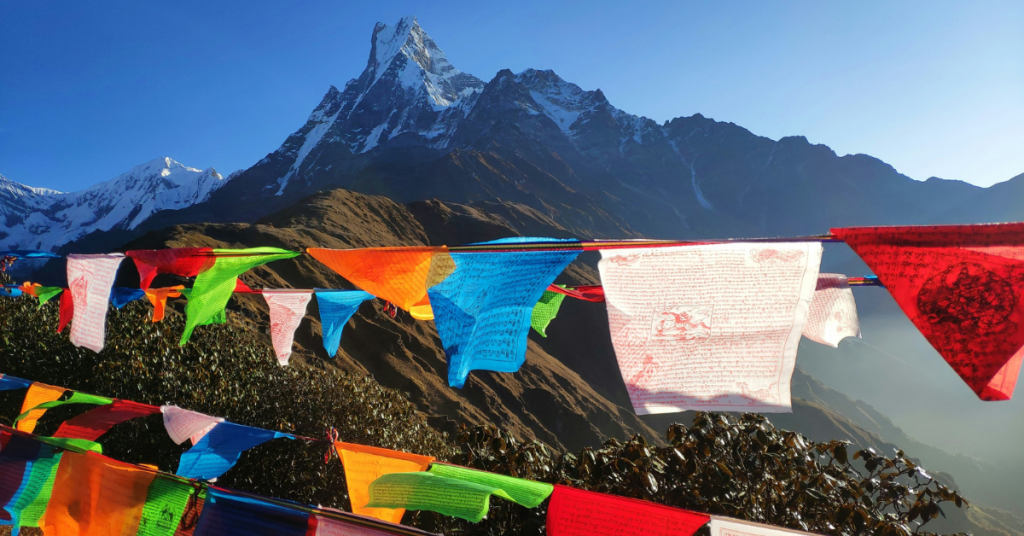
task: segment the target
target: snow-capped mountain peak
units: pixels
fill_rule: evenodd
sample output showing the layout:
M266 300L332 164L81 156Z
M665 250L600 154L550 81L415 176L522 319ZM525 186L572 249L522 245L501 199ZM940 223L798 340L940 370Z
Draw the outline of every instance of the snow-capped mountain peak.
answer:
M186 166L168 157L163 157L141 164L110 180L78 192L63 193L41 188L31 188L0 176L0 217L6 224L0 234L0 249L28 249L53 250L94 231L107 231L113 229L134 229L153 214L161 210L177 210L203 201L227 182L214 168L202 170Z
M302 128L291 135L279 149L259 163L281 169L275 182L264 187L280 196L297 177L300 181L316 168L319 156L331 146L353 155L366 153L401 136L414 138L431 145L444 145L449 130L438 124L452 122L466 113L472 100L484 87L484 82L454 67L439 46L421 27L414 16L401 18L395 25L376 23L371 38L371 48L366 68L360 76L349 81L341 92L332 86Z

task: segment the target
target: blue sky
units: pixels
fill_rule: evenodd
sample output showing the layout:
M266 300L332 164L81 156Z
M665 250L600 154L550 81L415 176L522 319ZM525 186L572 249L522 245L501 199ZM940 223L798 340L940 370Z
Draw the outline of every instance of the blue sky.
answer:
M616 107L661 121L695 113L738 124L764 137L803 135L842 154L867 152L917 180L935 176L988 185L1024 172L1024 2L861 2L844 5L838 2L501 2L481 6L476 2L196 2L177 0L170 2L0 2L0 174L22 183L64 190L82 189L156 157L169 156L195 168L215 167L224 174L256 163L302 124L331 84L341 86L365 67L373 25L413 13L458 68L488 81L499 69L549 68L586 89L601 88Z

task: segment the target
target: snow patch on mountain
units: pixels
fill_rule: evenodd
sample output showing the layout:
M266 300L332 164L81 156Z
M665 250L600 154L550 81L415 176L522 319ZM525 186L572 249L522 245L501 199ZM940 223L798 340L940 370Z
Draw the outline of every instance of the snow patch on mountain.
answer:
M0 249L34 249L52 251L93 231L106 231L114 229L134 229L159 210L177 210L204 201L228 181L212 168L201 170L183 165L170 158L160 158L140 165L108 181L78 192L63 193L41 188L32 188L0 177L0 215L6 224L0 236Z

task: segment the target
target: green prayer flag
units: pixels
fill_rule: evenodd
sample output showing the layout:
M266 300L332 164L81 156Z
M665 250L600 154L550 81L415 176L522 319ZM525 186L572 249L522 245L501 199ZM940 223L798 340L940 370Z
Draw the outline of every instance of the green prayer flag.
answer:
M46 402L38 405L26 411L14 419L15 423L27 417L33 410L46 410L65 405L79 403L86 404L107 405L113 403L112 399L108 398L79 392L75 391L67 400Z
M458 479L435 475L429 472L412 472L410 473L395 473L384 475L372 482L369 487L369 500L368 507L403 508L410 510L428 510L478 523L489 510L489 499L492 494L512 501L510 496L503 490L485 485Z
M59 287L38 287L35 291L38 297L39 303L38 308L41 308L47 301L63 292L63 288Z
M226 310L222 309L215 315L207 321L196 325L226 324ZM192 289L187 288L180 291L186 299L190 299L191 295Z
M179 481L157 476L149 487L141 518L136 536L171 536L176 532L190 496L194 491L192 486Z
M211 252L216 256L215 265L198 275L192 287L186 308L186 326L180 342L182 346L187 343L195 327L210 323L218 314L222 314L235 288L238 276L253 268L272 261L293 258L301 253L270 247L243 249L215 249Z
M45 510L51 494L61 454L49 445L43 445L38 458L32 461L26 478L19 493L6 508L12 519L12 523L15 527L22 526L39 527L38 522Z
M436 475L470 482L503 490L513 502L528 508L535 508L551 495L554 485L549 484L451 465L434 463L430 468L428 472Z
M102 445L93 441L77 438L72 438L37 436L35 439L44 443L77 452L82 451L90 451L102 454Z
M546 329L550 322L555 318L566 295L551 291L545 291L540 299L534 307L531 318L531 325L534 330L542 336L546 338Z

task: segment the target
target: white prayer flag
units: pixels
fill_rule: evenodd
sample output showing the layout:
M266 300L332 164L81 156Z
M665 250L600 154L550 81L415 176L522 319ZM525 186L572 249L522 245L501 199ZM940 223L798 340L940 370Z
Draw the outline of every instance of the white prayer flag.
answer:
M800 337L806 323L823 251L820 242L800 243L744 243L603 250L599 268L605 292L610 332L620 369L637 415L693 410L724 411L791 412L790 384Z
M710 527L711 536L785 536L812 535L810 533L789 529L750 522L736 519L711 516Z
M813 341L837 348L839 341L847 337L861 337L860 325L853 293L847 277L841 274L821 273L818 277L817 285L811 303L809 316L803 335Z
M67 258L67 278L74 308L70 333L70 340L75 346L87 348L99 353L104 348L105 334L105 324L111 291L119 265L124 258L124 254L101 254L93 255L69 254Z
M312 296L312 292L308 291L276 290L265 290L261 293L269 306L270 311L271 333L273 346L281 366L287 365L292 351L294 333L305 314L306 308Z
M316 520L316 525L315 536L386 536L391 533L352 523L348 523L324 516L313 514ZM372 518L366 518L378 524L382 521ZM356 514L349 514L349 516L356 516Z
M171 439L177 444L182 444L185 440L191 439L193 446L207 433L219 423L224 422L223 418L215 417L169 405L165 405L160 408L163 415L164 426Z

